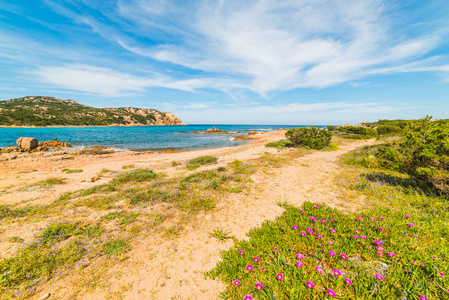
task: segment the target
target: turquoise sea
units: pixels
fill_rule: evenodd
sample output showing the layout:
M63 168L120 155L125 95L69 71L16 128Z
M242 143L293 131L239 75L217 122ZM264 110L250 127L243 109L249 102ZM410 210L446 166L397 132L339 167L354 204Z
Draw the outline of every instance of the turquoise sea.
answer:
M174 149L181 150L191 150L235 146L247 143L246 141L242 141L234 140L232 135L226 135L212 134L214 135L202 134L196 135L191 131L200 131L215 127L230 132L241 132L234 135L245 135L252 130L259 132L263 132L275 130L281 128L306 127L303 125L298 125L294 126L290 125L188 125L186 126L149 126L127 127L67 127L23 128L0 128L0 147L16 145L16 140L20 137L35 137L40 141L57 139L71 144L76 148L80 147L100 145L109 147L118 148L118 150L137 150L135 151Z

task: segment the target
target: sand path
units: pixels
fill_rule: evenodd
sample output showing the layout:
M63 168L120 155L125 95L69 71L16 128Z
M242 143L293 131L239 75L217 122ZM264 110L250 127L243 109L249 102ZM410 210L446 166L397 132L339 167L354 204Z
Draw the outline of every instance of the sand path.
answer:
M83 288L71 289L69 281L54 279L44 284L41 292L31 299L37 299L49 291L55 299L219 299L220 292L224 290L224 285L217 280L204 279L204 272L213 268L220 258L220 251L227 249L233 245L231 239L224 243L218 243L216 239L209 236L213 229L220 227L231 230L233 235L240 239L246 238L245 234L252 228L258 226L266 220L273 220L285 210L275 203L283 200L299 207L304 201L325 203L331 206L340 206L342 200L338 198L338 188L334 179L340 169L337 162L340 155L363 145L373 144L373 140L353 142L342 146L339 150L314 152L303 157L293 158L278 168L271 168L266 172L257 172L250 177L255 181L249 193L231 194L223 201L219 202L216 209L212 213L198 215L192 227L186 226L180 238L166 240L150 234L145 239L138 242L128 254L125 263L111 264L96 276L87 276L86 280L93 280ZM234 148L215 149L180 153L112 157L104 160L90 161L72 161L69 166L82 167L90 176L105 166L118 172L121 165L131 163L138 167L150 167L156 170L163 170L170 175L178 174L182 171L167 167L172 160L181 161L202 155L216 155L219 159L219 164L224 165L236 159L245 160L256 158L267 151L274 154L278 153L277 149L263 147L266 141L279 139L282 135L278 132L265 136L263 141L250 145ZM72 176L67 182L73 182L74 186L62 187L56 194L72 189L81 177ZM35 195L33 202L43 203L51 200L52 196L39 197ZM52 165L46 171L42 171L42 178L51 173ZM93 275L88 265L84 270L85 275Z

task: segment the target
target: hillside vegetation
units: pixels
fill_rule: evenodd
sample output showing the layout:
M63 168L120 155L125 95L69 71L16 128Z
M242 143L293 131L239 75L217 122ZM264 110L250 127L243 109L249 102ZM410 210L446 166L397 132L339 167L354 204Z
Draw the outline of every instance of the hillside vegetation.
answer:
M83 105L71 100L64 100L47 96L37 96L35 97L25 97L0 101L0 126L67 126L90 126L113 125L184 125L181 120L172 114L151 109L133 108L129 107L119 108L95 108Z

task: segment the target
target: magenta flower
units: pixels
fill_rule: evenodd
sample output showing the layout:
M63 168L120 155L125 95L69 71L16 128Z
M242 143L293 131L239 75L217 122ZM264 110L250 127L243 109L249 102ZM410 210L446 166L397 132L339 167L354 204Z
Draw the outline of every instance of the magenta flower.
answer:
M380 251L386 251L381 247L380 246L376 247L377 250Z
M410 216L406 214L403 216L406 218L410 218Z
M373 218L370 218L371 221L377 221Z
M240 251L239 253L240 255L244 255L244 251Z
M382 246L384 244L380 241L375 240L374 243L379 246Z
M367 237L362 235L361 238L363 239L367 239L365 238Z
M318 239L319 237L320 239L324 236L322 236L318 234L316 235Z
M319 267L316 267L316 271L320 273L321 275L323 271L320 267Z
M260 260L258 257L254 257L254 261L257 262L261 261Z
M413 227L414 227L414 224L412 223L408 223L408 226Z
M383 280L384 279L383 276L382 276L379 274L375 274L375 277L379 280Z
M334 270L333 272L335 276L341 276L342 273L338 270Z
M335 231L332 227L330 230L332 233L336 233L336 229Z
M348 284L352 284L353 283L350 279L346 278L345 277L345 282Z
M306 286L310 288L311 289L315 288L314 287L314 283L310 281L307 281L306 284Z
M335 244L331 241L329 241L330 246L331 245L333 245Z
M298 227L299 226L295 225L294 224L293 229L298 229Z
M302 254L298 253L297 252L296 257L300 259L305 259L305 258Z
M327 289L328 294L333 297L337 296L336 295L336 293L331 289Z
M337 254L333 251L329 251L329 253L331 256L335 256Z
M438 259L434 256L431 257L435 260Z
M297 261L296 264L298 267L302 267L303 265L303 263L299 261Z
M360 218L356 218L357 222L358 221L362 220Z
M326 223L326 220L322 219L321 221L322 223Z
M391 257L395 257L395 254L391 252L388 252L388 255Z
M235 286L239 286L240 285L240 281L238 280L234 280L233 283Z
M380 217L381 221L382 220L386 219L384 217Z
M304 232L299 233L302 235L300 236L306 236L306 233Z
M277 251L279 249L275 248L274 247L274 251Z
M318 208L319 206L318 205L314 205L314 208Z
M253 269L253 266L251 265L247 265L246 269L250 271L254 270Z
M244 299L245 300L253 300L252 296L250 295L246 295Z
M259 290L262 290L263 289L263 285L260 283L256 283L255 288Z
M335 220L333 219L329 220L332 222L335 222Z
M378 227L378 230L383 231L383 228L382 227Z
M442 277L445 277L445 274L442 272L441 272L438 274Z
M280 281L281 281L285 278L284 277L282 273L278 273L276 276L276 278Z
M430 300L428 298L423 295L421 295L418 297L422 300Z
M353 236L356 240L358 237L357 235L353 235Z
M341 254L340 256L344 259L348 259L348 256L345 254Z

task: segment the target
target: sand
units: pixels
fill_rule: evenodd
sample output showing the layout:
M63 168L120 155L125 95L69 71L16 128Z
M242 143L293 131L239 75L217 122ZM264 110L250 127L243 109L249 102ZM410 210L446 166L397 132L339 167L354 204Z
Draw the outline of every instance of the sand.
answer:
M198 171L225 166L236 159L246 161L259 158L265 151L275 155L283 152L289 159L278 166L252 174L251 178L254 182L247 193L229 194L212 212L199 214L190 226L186 226L178 239L164 239L157 235L152 235L132 245L132 250L121 260L108 260L103 256L86 265L81 273L86 274L85 279L79 276L58 276L38 286L38 292L30 299L37 299L50 292L53 299L219 299L220 292L224 291L224 284L218 280L204 279L204 272L211 270L220 259L220 251L228 249L234 244L232 240L221 243L209 235L213 229L220 227L228 229L239 239L246 239L246 232L268 220L273 220L285 210L276 203L282 200L299 207L304 201L325 203L333 207L347 208L348 204L339 195L339 188L334 180L342 168L338 163L339 156L360 146L374 143L374 140L343 143L337 151L310 151L305 155L289 154L289 149L281 150L265 147L265 142L283 139L285 130L256 135L258 139L252 144L236 147L172 153L156 152L139 153L125 152L102 156L72 156L68 153L57 156L24 158L0 163L0 204L37 205L50 204L64 192L77 190L107 182L124 171L121 166L132 165L136 168L150 168L157 172L163 172L170 176L189 174L185 167L172 167L172 161L183 162L202 155L213 155L219 158L217 165L201 167ZM66 184L55 186L50 189L36 188L34 182L55 176L64 177ZM18 246L5 241L13 232L0 233L0 254L14 253ZM30 240L35 229L39 224L14 229L14 234ZM65 168L82 169L84 173L65 174L60 171ZM110 170L93 183L89 180L104 169Z

